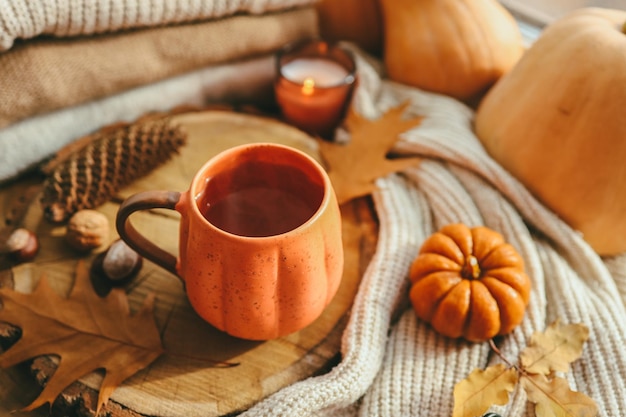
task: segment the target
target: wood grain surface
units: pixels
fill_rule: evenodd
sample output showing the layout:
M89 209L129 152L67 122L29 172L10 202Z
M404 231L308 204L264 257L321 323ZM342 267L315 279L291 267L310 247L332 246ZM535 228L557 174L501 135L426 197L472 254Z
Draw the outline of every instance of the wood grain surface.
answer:
M223 416L236 414L285 386L313 375L328 371L340 354L340 338L362 275L375 250L378 230L374 212L370 199L362 198L341 206L345 256L345 270L338 293L319 319L303 330L279 339L262 342L253 342L230 337L202 321L190 307L179 279L149 262L145 262L139 276L125 286L133 310L137 309L148 292L156 292L155 316L167 353L150 366L123 383L114 393L105 411L112 416ZM145 177L137 180L98 209L111 220L111 241L117 238L113 225L117 207L123 199L139 191L155 189L183 191L187 189L194 174L204 162L222 150L244 143L259 142L277 142L303 150L319 160L316 141L300 131L273 119L230 111L211 110L179 114L174 118L188 131L188 142L175 157ZM34 262L13 266L5 260L0 261L0 285L11 286L18 291L29 292L45 271L58 293L67 294L72 285L74 268L80 258L90 262L103 247L88 255L77 255L64 242L65 225L53 225L44 219L36 197L28 207L20 224L36 232L41 241L41 250ZM0 414L27 405L54 371L57 358L51 356L34 359L24 366L0 371ZM94 372L68 387L52 406L53 415L92 416L102 373ZM166 209L133 214L133 223L144 235L173 254L177 254L178 214ZM30 184L26 181L7 185L0 189L0 212L3 222L11 216L10 209ZM0 323L0 338L5 348L19 338L19 329ZM238 363L235 367L221 367L219 361ZM99 292L106 292L107 288L97 285ZM33 376L24 376L27 368Z

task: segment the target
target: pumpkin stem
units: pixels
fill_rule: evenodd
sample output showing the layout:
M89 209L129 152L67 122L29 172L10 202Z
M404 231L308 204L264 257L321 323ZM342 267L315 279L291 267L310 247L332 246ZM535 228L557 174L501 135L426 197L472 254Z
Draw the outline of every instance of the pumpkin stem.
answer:
M465 263L462 268L461 273L462 276L467 279L479 279L481 272L480 268L477 258L472 255L468 255L465 260Z

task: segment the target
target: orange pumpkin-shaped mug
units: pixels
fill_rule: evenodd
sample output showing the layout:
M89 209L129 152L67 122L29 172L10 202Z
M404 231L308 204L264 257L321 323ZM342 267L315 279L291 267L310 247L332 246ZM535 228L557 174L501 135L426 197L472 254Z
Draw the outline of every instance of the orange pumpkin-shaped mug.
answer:
M265 340L280 337L306 327L320 315L337 291L343 271L343 252L341 232L341 217L335 194L325 170L311 157L291 147L269 143L255 143L227 149L210 160L197 172L187 192L165 191L147 191L136 194L125 200L117 211L116 226L120 237L142 256L178 276L184 283L188 299L198 315L217 328L236 337L253 340ZM173 209L180 213L179 256L174 256L147 239L134 228L128 217L135 211L155 208Z

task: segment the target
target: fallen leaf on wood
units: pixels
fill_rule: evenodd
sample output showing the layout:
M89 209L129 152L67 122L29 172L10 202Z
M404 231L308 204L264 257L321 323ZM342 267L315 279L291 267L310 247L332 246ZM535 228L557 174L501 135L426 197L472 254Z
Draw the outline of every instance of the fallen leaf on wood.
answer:
M58 367L38 397L23 410L28 411L33 410L46 403L52 404L56 397L72 382L97 369L105 369L105 376L99 392L97 412L106 404L113 391L125 380L147 366L163 353L162 343L153 315L154 296L147 296L142 307L136 314L131 315L127 297L122 289L114 289L104 298L98 297L91 287L87 268L82 261L77 265L75 282L68 299L58 295L49 285L46 276L42 277L33 292L29 294L20 293L7 288L0 288L0 298L2 305L0 312L0 320L21 328L22 337L5 352L0 355L0 367L6 368L40 355L58 355L60 359Z
M594 401L582 393L574 391L570 389L566 380L556 377L549 380L545 375L539 374L529 374L521 377L521 384L524 388L528 396L528 400L536 404L535 409L536 417L566 416L587 417L596 417L598 414L598 408Z
M508 368L503 364L497 364L484 370L476 369L464 380L458 383L454 389L454 404L453 417L462 416L478 416L484 414L491 405L503 405L507 403L509 399L509 394L514 390L518 380L518 375L516 369Z
M403 119L403 112L409 104L405 104L387 111L380 119L372 121L362 117L352 110L348 114L345 124L350 136L349 142L345 144L318 140L321 154L327 165L327 170L340 205L355 198L367 195L376 189L375 181L379 178L417 164L420 158L409 157L389 159L387 155L398 139L398 135L420 124L422 117L407 119Z
M582 393L570 390L567 380L555 376L555 372L568 372L570 363L582 356L583 346L589 336L589 329L582 324L562 324L557 320L546 328L545 332L537 332L532 335L529 344L520 354L519 365L515 365L505 358L492 340L490 344L492 348L504 361L508 365L502 364L494 365L484 370L475 370L465 379L456 384L454 391L454 406L453 417L474 417L482 414L494 405L505 405L508 401L508 394L514 391L518 383L526 391L529 401L535 403L535 413L537 417L595 417L599 411L597 405L593 400Z
M589 330L584 326L577 324L564 325L557 321L546 328L545 333L537 332L532 336L528 345L520 355L520 360L523 367L527 372L538 374L549 375L554 371L568 372L569 368L569 364L577 359L581 356L583 350L583 346L589 336Z

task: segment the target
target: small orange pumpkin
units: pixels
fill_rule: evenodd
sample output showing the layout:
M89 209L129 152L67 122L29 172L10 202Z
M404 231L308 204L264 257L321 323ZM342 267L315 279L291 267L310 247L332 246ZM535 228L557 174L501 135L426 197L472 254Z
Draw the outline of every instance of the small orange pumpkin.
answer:
M486 227L470 228L463 224L452 224L446 226L426 239L410 269L409 276L411 281L410 300L418 317L431 324L436 331L448 337L457 338L461 337L474 342L488 340L495 336L509 333L522 321L530 296L531 282L525 271L523 260L517 251L497 232Z

